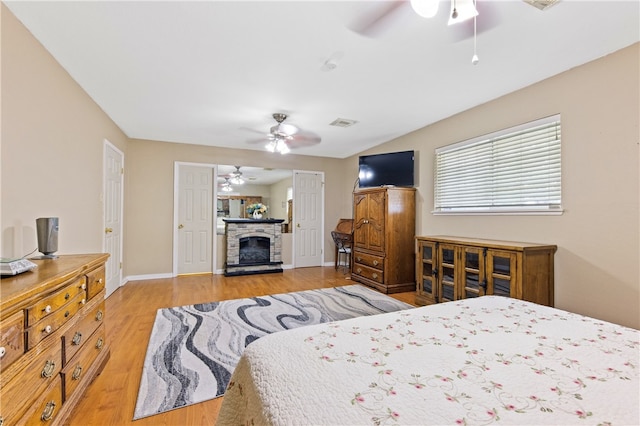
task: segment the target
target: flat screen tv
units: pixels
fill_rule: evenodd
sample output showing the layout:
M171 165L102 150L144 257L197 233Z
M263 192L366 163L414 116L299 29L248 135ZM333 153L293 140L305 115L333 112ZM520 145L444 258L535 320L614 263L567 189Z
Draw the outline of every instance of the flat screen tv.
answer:
M359 157L359 187L364 188L368 187L389 186L414 187L414 151L399 152L369 155Z

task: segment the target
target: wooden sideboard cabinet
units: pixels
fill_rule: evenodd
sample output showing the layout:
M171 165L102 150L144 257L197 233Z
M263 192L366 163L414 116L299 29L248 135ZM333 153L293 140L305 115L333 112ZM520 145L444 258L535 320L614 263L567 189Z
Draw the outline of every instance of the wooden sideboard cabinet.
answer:
M416 273L417 281L416 304L423 305L486 295L499 295L528 301L549 306L554 306L554 254L557 248L555 245L549 245L443 236L418 236L416 240Z
M415 291L414 243L415 233L415 188L382 187L375 188L360 189L354 192L354 220L352 258L352 279L386 293Z
M62 255L55 259L33 260L39 266L33 270L11 277L3 277L0 281L1 298L0 303L0 425L16 425L61 424L71 412L95 377L101 372L109 357L109 352L105 332L105 265L109 254L83 254L79 255Z

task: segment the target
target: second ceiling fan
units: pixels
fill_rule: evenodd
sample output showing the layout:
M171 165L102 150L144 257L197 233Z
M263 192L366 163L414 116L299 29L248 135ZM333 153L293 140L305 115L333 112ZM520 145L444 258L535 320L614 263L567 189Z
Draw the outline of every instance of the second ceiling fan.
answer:
M269 132L265 138L252 141L249 143L255 143L266 142L265 148L271 152L277 152L281 154L285 154L296 148L315 145L321 141L321 138L313 132L304 131L293 125L283 122L289 117L283 113L273 113L273 117L277 124L271 127Z

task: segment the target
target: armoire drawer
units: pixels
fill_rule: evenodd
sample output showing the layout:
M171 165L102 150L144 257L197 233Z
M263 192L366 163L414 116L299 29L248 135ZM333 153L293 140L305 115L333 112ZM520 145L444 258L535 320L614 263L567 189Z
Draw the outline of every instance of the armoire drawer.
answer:
M355 263L353 269L353 273L367 279L383 284L384 282L384 274L382 270L377 269L368 267L360 264Z
M63 403L62 380L61 376L57 375L55 379L45 393L39 398L25 415L20 424L29 425L51 425L60 411Z
M25 352L24 337L24 315L23 310L15 313L0 323L0 373L8 367Z
M361 252L356 250L354 253L354 264L360 264L381 270L384 269L384 257Z
M105 308L104 291L97 294L99 295L88 302L80 311L77 315L78 319L63 335L63 365L66 365L76 353L91 336L94 332L104 321Z

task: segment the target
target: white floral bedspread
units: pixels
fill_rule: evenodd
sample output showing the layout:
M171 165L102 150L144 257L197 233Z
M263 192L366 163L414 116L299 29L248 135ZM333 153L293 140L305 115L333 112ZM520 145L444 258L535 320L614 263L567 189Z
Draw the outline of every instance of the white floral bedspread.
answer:
M494 424L543 425L640 425L640 331L554 309L508 298L486 296L481 298L446 303L403 311L318 325L272 334L256 341L246 348L229 384L218 419L218 425L261 424L290 425L443 424L478 425Z

